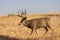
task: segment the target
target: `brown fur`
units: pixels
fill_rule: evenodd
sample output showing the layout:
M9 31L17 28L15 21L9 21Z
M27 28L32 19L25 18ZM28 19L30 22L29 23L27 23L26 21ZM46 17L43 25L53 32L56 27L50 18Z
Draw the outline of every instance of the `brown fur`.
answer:
M19 24L19 25L22 24L27 27L31 29L32 30L30 36L34 30L37 34L37 31L36 30L40 28L44 28L46 30L46 34L48 32L48 28L51 29L50 24L49 26L49 22L50 18L44 17L46 18L39 18L28 20L27 21L26 13L26 9L24 13L23 11L21 12L22 16L21 14L22 19L20 23Z

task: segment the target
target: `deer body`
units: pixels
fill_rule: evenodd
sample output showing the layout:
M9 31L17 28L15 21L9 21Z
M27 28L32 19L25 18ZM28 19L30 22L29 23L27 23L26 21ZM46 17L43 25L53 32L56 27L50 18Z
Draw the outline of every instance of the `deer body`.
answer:
M46 34L48 32L48 28L51 29L50 24L49 26L49 22L50 18L44 17L46 18L37 18L29 20L27 20L26 13L26 9L24 13L22 10L20 18L21 16L22 19L19 24L19 25L22 24L27 27L31 29L31 32L30 36L34 30L37 34L37 29L42 28L44 28L46 30ZM52 29L52 31L53 31L53 30Z
M44 28L46 31L47 32L49 27L50 28L51 28L49 24L49 18L35 18L37 19L25 20L21 22L23 23L20 23L27 27L31 29L32 30L30 36L34 30L37 34L37 29L42 28Z

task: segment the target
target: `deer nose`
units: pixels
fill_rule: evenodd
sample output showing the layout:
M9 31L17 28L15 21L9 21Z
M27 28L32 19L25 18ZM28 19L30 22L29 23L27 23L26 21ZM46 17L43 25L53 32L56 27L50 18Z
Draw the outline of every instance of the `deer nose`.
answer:
M17 24L20 25L20 24L21 23Z

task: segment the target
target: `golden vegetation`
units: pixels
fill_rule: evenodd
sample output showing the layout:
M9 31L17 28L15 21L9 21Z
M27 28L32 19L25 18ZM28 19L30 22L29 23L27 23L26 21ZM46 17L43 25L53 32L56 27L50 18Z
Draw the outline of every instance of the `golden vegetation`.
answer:
M33 32L33 34L31 36L29 35L30 34L31 30L23 25L19 26L18 23L20 22L21 19L22 18L17 16L17 15L12 15L12 16L10 15L9 16L2 16L0 17L0 35L9 36L9 37L13 37L13 38L30 39L30 38L33 38L33 39L35 38L36 40L38 40L38 38L42 40L48 40L49 39L49 40L60 40L60 16L55 16L55 15L60 15L59 13L58 14L27 14L27 20L30 20L35 18L41 18L41 17L50 17L52 19L50 20L50 24L52 28L54 30L54 34L52 34L51 30L49 30L49 32L43 37L43 34L45 33L45 29L42 28L41 29L39 29L37 31L38 32L38 35L36 33ZM51 15L54 15L54 16L51 16ZM49 15L50 15L50 16ZM32 40L32 39L31 39Z

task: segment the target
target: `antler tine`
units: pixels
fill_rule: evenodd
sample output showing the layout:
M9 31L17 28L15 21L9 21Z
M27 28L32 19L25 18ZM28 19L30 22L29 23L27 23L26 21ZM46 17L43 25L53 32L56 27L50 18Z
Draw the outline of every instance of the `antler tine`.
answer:
M21 10L19 9L18 10L21 14Z
M18 14L19 16L19 12L17 12Z
M26 13L26 8L25 10L25 15Z
M21 17L20 12L22 11L18 9L18 13L17 11L19 17Z
M24 13L23 9L22 11L21 9L21 15L25 14Z
M23 9L22 12L23 14Z

